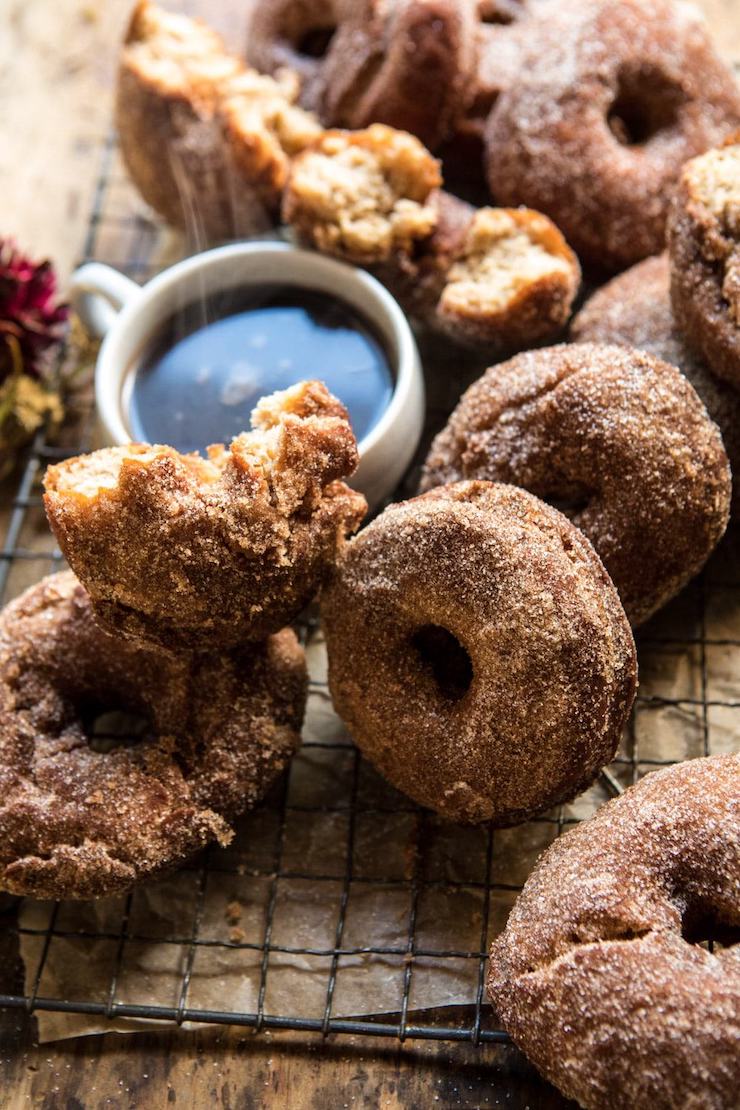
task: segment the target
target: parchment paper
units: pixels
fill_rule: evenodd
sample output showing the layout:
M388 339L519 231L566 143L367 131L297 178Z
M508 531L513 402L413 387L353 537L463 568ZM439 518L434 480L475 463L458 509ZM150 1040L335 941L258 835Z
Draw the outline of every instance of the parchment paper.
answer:
M609 795L599 782L577 800L519 828L494 832L490 873L486 874L488 829L452 827L421 811L385 783L364 760L355 774L355 751L330 704L325 683L325 650L319 633L308 647L312 683L302 749L284 781L264 805L241 821L234 843L224 851L216 849L170 877L138 888L131 896L88 904L62 903L56 911L53 934L37 986L38 996L83 1001L147 1002L177 1007L196 918L199 939L211 943L197 946L186 1003L190 1008L257 1011L268 906L275 901L265 984L264 1012L273 1015L323 1017L343 890L348 900L341 949L386 948L401 950L384 954L353 952L338 958L331 1013L334 1017L399 1011L406 971L410 964L409 1010L475 1002L486 882L490 882L490 909L486 945L503 926L517 892L541 851L562 831L592 813ZM625 786L662 763L738 748L740 684L740 594L735 540L729 541L714 558L703 585L693 584L644 630L640 639L641 681L638 704L611 772ZM33 993L53 905L24 901L19 912L26 993ZM41 1042L111 1029L134 1031L143 1023L37 1012ZM407 951L411 910L416 920L413 954ZM120 969L113 993L111 979L120 948ZM282 950L310 947L312 955ZM285 834L279 837L284 806ZM350 803L356 793L353 824Z

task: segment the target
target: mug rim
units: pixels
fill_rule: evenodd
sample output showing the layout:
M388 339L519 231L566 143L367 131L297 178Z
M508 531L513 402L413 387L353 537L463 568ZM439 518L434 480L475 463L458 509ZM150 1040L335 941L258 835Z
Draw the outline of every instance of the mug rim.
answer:
M123 306L101 345L95 372L95 391L99 415L114 442L132 442L125 419L122 384L128 369L122 372L120 382L110 369L111 358L115 357L117 345L142 308L142 298L155 297L188 279L191 275L231 257L262 255L299 257L309 266L333 279L338 289L331 294L342 300L341 286L349 281L363 288L381 310L385 327L378 321L393 373L393 387L389 403L376 423L358 443L358 453L365 457L381 442L403 411L419 373L417 348L410 325L399 304L377 278L364 270L337 259L284 242L255 240L221 245L178 260L138 287L142 291ZM293 281L286 275L285 284L311 289L305 281ZM352 304L353 310L363 314L361 307ZM389 338L395 350L387 350ZM115 397L110 395L115 384Z

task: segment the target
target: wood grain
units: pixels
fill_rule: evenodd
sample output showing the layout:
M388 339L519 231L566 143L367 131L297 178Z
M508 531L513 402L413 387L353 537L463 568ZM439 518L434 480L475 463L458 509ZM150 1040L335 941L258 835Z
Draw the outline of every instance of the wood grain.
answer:
M226 1108L279 1107L303 1108L368 1107L398 1108L455 1107L561 1108L570 1105L540 1079L515 1048L458 1044L392 1044L357 1038L327 1039L280 1035L251 1035L237 1029L191 1032L163 1030L128 1036L110 1035L33 1048L34 1020L20 1011L0 1013L0 1107L12 1109L30 1106L52 1110L88 1107L131 1108L220 1105ZM117 44L131 0L0 0L0 113L2 141L0 160L1 234L14 233L28 250L55 258L62 274L68 274L80 249L99 163L101 142L109 129ZM737 0L700 0L726 59L740 63L740 14ZM203 1L180 5L213 17L237 45L247 4L224 0L217 6ZM14 953L5 953L2 988L7 990L18 973Z

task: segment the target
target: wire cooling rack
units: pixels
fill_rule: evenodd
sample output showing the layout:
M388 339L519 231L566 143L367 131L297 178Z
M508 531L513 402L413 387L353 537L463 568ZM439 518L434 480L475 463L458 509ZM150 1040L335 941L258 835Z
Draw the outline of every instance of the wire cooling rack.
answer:
M506 1040L484 998L486 954L538 854L570 825L589 815L613 793L654 768L683 759L736 749L740 719L740 565L736 537L729 536L702 576L652 622L640 637L641 686L634 713L608 777L574 802L514 830L455 828L417 807L384 783L337 728L315 724L307 730L303 749L270 797L241 823L233 846L209 850L172 877L96 906L16 902L0 915L2 943L13 942L25 962L24 989L0 995L1 1006L88 1019L104 1027L107 1018L230 1024L254 1028L481 1042ZM90 446L92 402L83 396L62 431L51 440L40 434L30 452L15 492L0 555L0 601L4 603L63 562L44 521L39 484L46 464ZM136 205L111 140L106 150L83 256L109 262L139 281L145 280L178 250ZM454 405L467 380L482 370L436 348L425 351L431 434ZM312 683L312 697L319 706L329 698L320 675ZM308 644L316 642L316 626L303 629Z

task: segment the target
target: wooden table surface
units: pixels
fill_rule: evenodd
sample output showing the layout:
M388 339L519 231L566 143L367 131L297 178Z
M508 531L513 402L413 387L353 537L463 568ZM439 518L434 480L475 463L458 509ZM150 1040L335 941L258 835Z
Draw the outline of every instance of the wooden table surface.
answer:
M422 1043L397 1044L372 1038L316 1038L289 1034L255 1035L231 1028L194 1032L167 1029L148 1034L95 1036L51 1045L34 1046L34 1019L19 1011L0 1014L0 1108L32 1105L46 1108L199 1106L214 1103L230 1108L273 1107L467 1107L552 1108L570 1105L538 1077L519 1052L512 1047ZM0 235L14 234L27 250L54 258L64 279L81 251L104 136L110 126L111 96L117 46L131 4L130 0L0 0L0 199ZM729 60L740 61L740 13L737 0L699 0L714 29L720 50ZM236 38L246 5L245 0L197 0L189 5Z

